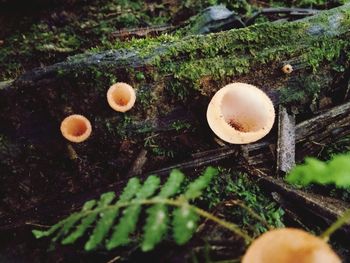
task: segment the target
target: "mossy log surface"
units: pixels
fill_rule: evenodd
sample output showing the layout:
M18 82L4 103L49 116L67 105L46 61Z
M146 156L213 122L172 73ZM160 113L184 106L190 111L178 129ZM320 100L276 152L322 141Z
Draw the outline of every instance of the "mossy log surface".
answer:
M162 36L158 38L132 41L119 50L104 51L71 57L67 61L44 68L39 68L26 73L10 84L2 85L0 91L0 179L2 197L0 203L0 216L9 223L16 213L39 205L45 202L63 200L68 194L91 193L91 196L112 184L116 186L126 181L130 175L149 172L200 158L199 165L217 162L220 158L213 159L209 153L222 151L205 121L206 108L211 96L225 84L235 81L246 82L257 86L266 91L277 107L280 103L297 114L297 123L317 114L318 110L329 108L348 100L350 30L350 3L341 7L322 12L312 17L293 22L266 23L235 30L202 36ZM60 123L68 114L83 114L91 120L93 127L92 138L80 144L71 144L64 140L59 131ZM127 82L137 89L137 102L132 110L124 114L114 112L107 104L106 93L109 86L116 81ZM263 141L248 147L264 143L276 142L276 127ZM286 75L280 69L287 62L295 68L292 74ZM237 156L242 152L231 149L229 154L221 153L225 157ZM273 164L268 163L266 168L274 171ZM346 127L342 134L350 133L350 128ZM303 150L303 156L309 153ZM210 158L205 159L207 153Z

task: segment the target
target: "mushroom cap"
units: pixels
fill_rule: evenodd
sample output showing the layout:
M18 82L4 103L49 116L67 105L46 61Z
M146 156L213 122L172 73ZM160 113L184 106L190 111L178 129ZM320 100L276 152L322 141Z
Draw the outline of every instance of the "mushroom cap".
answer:
M302 230L291 228L281 228L268 231L253 241L243 257L242 263L341 263L341 260L325 241Z
M121 82L117 82L119 83L114 84L108 89L107 96L107 100L110 107L119 112L125 112L131 109L135 103L136 99L136 94L134 89L128 84Z
M289 74L293 72L293 68L292 65L288 64L287 64L282 67L282 71L286 74Z
M221 139L227 142L235 144L245 144L257 141L269 133L273 125L275 117L275 113L273 104L269 97L261 90L254 86L249 84L236 82L229 84L217 91L208 105L207 114L207 120L211 129Z
M85 141L90 136L92 131L92 127L90 121L85 117L81 115L76 114L66 117L62 122L60 128L62 135L68 140L72 142L79 143Z

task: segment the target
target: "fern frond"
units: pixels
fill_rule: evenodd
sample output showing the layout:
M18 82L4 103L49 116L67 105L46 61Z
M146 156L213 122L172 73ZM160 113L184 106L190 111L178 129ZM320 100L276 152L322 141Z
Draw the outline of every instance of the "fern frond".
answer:
M47 236L49 236L56 232L57 230L61 229L69 222L68 226L70 225L74 225L74 223L78 221L83 215L77 212L78 213L74 213L67 218L54 225L46 231L37 230L33 230L32 232L36 238L41 238ZM96 202L96 200L89 200L84 204L82 210L80 211L84 212L90 210L95 206ZM66 230L61 230L61 233L66 232ZM66 226L65 229L69 228L71 228Z
M94 249L100 244L101 244L104 239L107 235L112 226L114 221L118 215L120 207L115 206L105 212L100 214L100 219L97 224L85 246L85 250L89 251ZM121 203L130 201L135 195L141 186L139 179L135 178L131 178L128 183L116 204L117 205Z
M133 204L126 208L122 217L119 222L116 226L112 235L111 239L107 242L106 246L109 250L121 245L127 244L129 241L129 235L135 230L141 208L141 204ZM155 176L149 176L146 180L144 184L141 188L137 193L134 201L146 199L153 195L157 189L160 183L160 179Z
M350 187L350 154L343 154L334 156L329 162L324 162L314 158L305 158L305 164L299 165L293 168L287 177L286 180L291 183L304 186L308 185L311 183L315 183L324 185L332 183L339 187Z
M71 244L73 243L82 236L83 236L86 230L94 223L98 216L98 212L95 210L90 213L90 214L86 216L72 233L62 240L61 244ZM96 209L100 209L104 208L110 204L113 200L115 196L114 192L109 192L101 195L101 197L96 207Z
M204 188L208 186L213 176L217 175L218 171L210 166L200 177L193 182L189 184L187 189L183 194L179 193L181 185L184 180L184 174L177 170L173 170L165 184L161 187L158 195L155 195L160 184L160 179L153 175L148 177L142 185L137 177L130 179L118 200L113 192L103 193L98 201L92 200L85 203L81 211L73 214L54 225L46 231L33 230L33 233L37 239L48 236L53 236L52 240L55 241L61 240L61 244L71 244L88 232L87 229L92 229L85 246L86 251L92 250L103 244L109 250L122 245L128 244L130 235L134 233L136 229L142 206L145 205L151 206L146 210L147 214L142 244L142 250L147 251L153 249L164 237L167 231L170 220L170 216L173 215L172 223L174 240L179 244L183 244L188 241L196 230L200 216L207 218L229 229L242 237L249 242L250 238L235 225L224 221L211 214L192 205L188 202L202 195ZM169 206L176 207L170 211Z
M176 243L180 245L184 244L190 239L197 228L197 224L199 219L199 215L194 211L192 207L187 204L185 204L178 208L174 211L173 224L173 236Z
M148 215L144 229L144 237L142 245L142 250L147 251L152 250L162 239L167 230L169 218L167 205L162 204L156 204L148 209L147 212ZM162 188L158 196L160 198L167 198L171 197L177 193L184 179L184 174L178 170L172 170L168 179L164 186Z
M199 177L194 181L191 183L189 185L186 192L184 193L184 197L188 200L194 199L198 197L202 194L202 192L209 184L212 178L218 174L218 170L212 167L207 167L203 175Z

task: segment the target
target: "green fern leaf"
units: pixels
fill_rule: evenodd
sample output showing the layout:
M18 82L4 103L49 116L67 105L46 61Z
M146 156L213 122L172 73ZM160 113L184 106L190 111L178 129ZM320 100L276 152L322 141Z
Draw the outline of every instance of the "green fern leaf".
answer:
M173 170L172 170L167 181L162 188L158 196L162 198L168 198L176 194L178 191L180 187L180 186L184 179L184 175L180 170L176 169L175 169Z
M103 208L107 206L112 202L115 197L115 193L113 192L109 192L102 194L98 203L95 209L90 212L81 222L77 227L75 231L74 231L64 239L63 239L61 243L64 244L70 244L74 243L77 239L84 235L85 231L94 223L98 215L97 209L99 209ZM79 216L83 215L85 214L79 214L81 215Z
M141 204L133 204L125 209L123 215L115 228L111 238L108 242L106 246L109 250L121 245L126 245L129 241L129 235L135 230L141 208ZM158 187L160 183L159 177L153 176L149 176L146 180L141 188L136 195L134 201L143 200L148 198L154 194Z
M186 192L184 193L184 197L188 200L194 199L198 197L202 194L202 192L209 184L212 178L218 174L218 170L215 168L211 167L207 167L202 176L198 177L196 180L189 184L189 185Z
M115 219L118 215L119 211L119 206L114 206L109 210L104 213L100 213L100 219L97 224L92 233L88 241L85 245L85 250L89 251L94 249L100 244L101 244L104 239L107 235L112 226ZM131 178L128 183L120 197L116 205L118 205L124 202L130 201L135 195L141 186L140 182L138 178Z
M124 189L118 200L115 200L115 193L109 192L101 195L99 201L93 200L86 202L81 211L73 214L54 225L49 229L45 231L33 230L33 234L38 238L49 236L54 236L51 240L56 241L61 240L61 244L69 244L73 243L85 234L88 229L92 228L92 232L88 238L84 248L88 251L93 249L105 242L106 246L109 250L129 242L129 236L135 231L141 211L142 205L151 205L147 210L147 216L146 223L144 227L144 236L142 246L142 250L147 251L153 249L164 237L167 231L170 220L168 206L173 206L177 207L173 213L173 233L175 240L178 244L183 244L191 238L197 227L199 218L198 211L187 202L201 195L204 188L208 186L212 178L219 172L215 169L209 166L201 176L189 185L186 191L175 199L171 199L179 190L184 178L184 174L177 170L172 171L167 181L161 188L158 195L154 197L160 183L160 179L155 176L149 176L142 185L137 177L130 179L127 185ZM112 228L111 238L107 238L109 233ZM115 222L119 215L119 221ZM121 214L122 207L124 209Z
M173 237L177 244L181 245L186 243L192 236L196 230L197 229L197 225L199 218L198 214L187 204L185 203L182 207L178 208L174 211L173 226Z
M49 230L46 231L34 230L32 232L37 239L47 236L49 236L56 232L57 230L61 229L61 230L58 235L57 233L56 239L57 239L69 230L82 216L80 213L74 213L65 219L52 226ZM90 200L85 203L81 211L86 211L91 209L95 206L96 202L95 200Z
M167 230L169 218L168 213L167 207L163 204L156 204L148 209L147 212L148 215L144 229L144 239L142 245L142 250L147 251L152 250L162 239ZM184 179L184 174L176 169L171 172L169 177L167 181L162 188L158 196L160 198L168 198L176 194L179 190L180 186Z
M349 187L350 185L350 154L346 154L348 155L339 155L335 158L332 159L328 164L328 168L330 173L332 173L332 177L335 179L332 181L336 186L341 187Z
M350 187L350 154L345 154L341 155L336 155L327 163L314 158L305 158L305 164L299 165L293 168L286 178L287 182L299 185L304 186L308 185L312 183L322 184L323 185L333 183L339 187Z

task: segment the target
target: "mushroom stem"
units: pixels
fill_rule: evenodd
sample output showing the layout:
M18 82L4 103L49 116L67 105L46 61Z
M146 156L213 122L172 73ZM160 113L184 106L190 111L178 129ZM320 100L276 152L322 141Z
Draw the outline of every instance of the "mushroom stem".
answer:
M90 134L91 136L92 129L90 121L85 117L81 115L75 114L67 117L62 121L60 129L63 136L68 140L72 142L79 143L84 141L89 138Z
M107 96L107 100L110 107L119 112L125 112L131 109L133 106L136 100L136 96L135 91L131 86L125 83L120 82L113 85L108 89Z
M350 209L349 209L345 211L342 216L341 216L331 225L322 233L320 237L327 242L329 239L329 238L333 233L344 225L350 222Z

